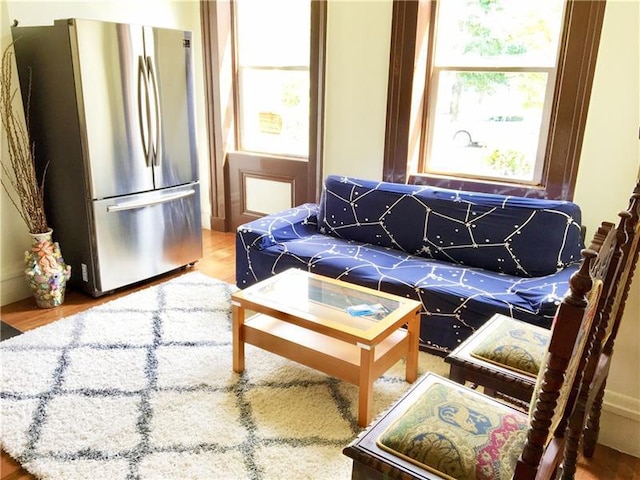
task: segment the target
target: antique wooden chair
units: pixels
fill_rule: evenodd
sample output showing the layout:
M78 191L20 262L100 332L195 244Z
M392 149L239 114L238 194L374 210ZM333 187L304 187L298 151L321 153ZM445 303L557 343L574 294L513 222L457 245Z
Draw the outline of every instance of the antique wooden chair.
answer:
M454 351L446 357L445 361L450 364L449 378L463 384L467 382L484 387L485 394L493 395L504 395L526 406L530 401L536 378L550 334L549 330L497 314ZM615 249L617 257L613 261L620 263L619 270L610 272L611 278L605 280L605 294L601 301L609 304L609 309L601 308L605 316L597 321L594 327L602 323L610 325L605 336L599 339L607 342L605 350L612 352L615 336L623 313L627 295L622 292L628 292L638 255L638 242L640 223L638 219L640 208L640 181L635 188L627 211L618 213L620 217ZM594 400L594 411L590 416L591 420L587 429L588 445L595 445L593 438L597 439L599 408L602 399L603 391L599 401ZM585 451L585 455L592 453L594 447L588 447ZM593 238L595 242L603 241L597 235ZM601 349L603 342L595 348Z
M344 449L344 454L353 459L353 479L389 478L508 479L553 478L562 459L565 427L575 401L582 378L581 366L589 355L591 325L597 311L604 278L610 266L611 255L598 255L593 249L584 249L581 269L570 278L570 290L558 308L551 330L551 337L534 390L534 399L529 414L474 390L431 373L426 374L397 402Z
M620 256L622 260L618 275L614 281L618 288L613 288L601 314L602 318L597 324L595 334L593 352L586 365L583 377L581 390L573 412L569 420L561 478L565 480L572 479L575 474L580 441L583 440L583 452L586 457L592 457L597 443L599 431L599 422L605 388L611 362L616 335L619 327L639 256L640 230L640 181L631 199L629 210L631 218L625 222L626 229L618 229L618 243L621 247L614 255Z

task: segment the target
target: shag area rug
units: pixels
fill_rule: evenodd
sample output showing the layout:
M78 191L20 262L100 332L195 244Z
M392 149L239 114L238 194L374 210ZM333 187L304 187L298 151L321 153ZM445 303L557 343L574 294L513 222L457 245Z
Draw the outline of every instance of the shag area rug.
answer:
M3 449L37 477L45 479L315 479L350 479L351 460L342 454L343 449L361 430L357 425L357 387L247 345L245 372L241 375L232 372L230 296L235 287L193 271L159 285L150 287L1 342L0 441ZM404 380L404 365L400 361L374 385L373 414L379 414L410 386ZM447 372L442 359L420 352L420 371Z

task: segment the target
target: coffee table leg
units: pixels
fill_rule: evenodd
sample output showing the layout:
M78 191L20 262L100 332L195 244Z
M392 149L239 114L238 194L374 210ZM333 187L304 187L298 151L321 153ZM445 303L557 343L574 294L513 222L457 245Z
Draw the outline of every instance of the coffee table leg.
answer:
M232 314L233 356L233 370L238 373L242 373L244 370L244 342L242 333L242 327L244 323L245 309L235 302L232 302Z
M375 378L373 378L373 362L375 357L375 353L373 347L360 346L360 369L358 411L358 425L365 428L371 420L371 401L373 389L373 385Z
M408 322L408 337L409 345L406 362L406 375L405 377L407 382L412 383L417 379L418 369L419 339L419 321L420 317L418 311L415 316Z

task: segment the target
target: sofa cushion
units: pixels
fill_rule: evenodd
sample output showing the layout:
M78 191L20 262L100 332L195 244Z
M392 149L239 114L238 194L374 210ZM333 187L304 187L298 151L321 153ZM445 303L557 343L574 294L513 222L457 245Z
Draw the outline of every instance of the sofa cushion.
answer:
M423 304L420 332L421 345L433 351L449 352L497 312L548 328L562 296L566 291L569 277L578 267L571 267L548 276L534 279L523 278L411 255L398 250L317 234L273 244L261 250L253 249L239 252L237 258L241 258L250 268L238 268L238 286L244 287L253 284L256 279L263 279L292 267L403 296L420 300Z
M318 231L323 234L395 249L415 255L522 277L537 277L551 274L580 260L580 251L583 247L580 229L581 215L579 207L571 202L536 199L450 190L439 188L363 180L345 177L328 176L325 181L318 214Z

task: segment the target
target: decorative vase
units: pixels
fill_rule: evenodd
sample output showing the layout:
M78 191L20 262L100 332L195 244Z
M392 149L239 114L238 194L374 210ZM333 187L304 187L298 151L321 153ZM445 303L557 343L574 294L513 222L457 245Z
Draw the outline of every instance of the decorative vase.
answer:
M25 251L25 261L26 265L25 274L35 299L37 306L43 308L51 308L61 305L64 301L66 285L71 273L71 267L66 265L62 257L58 242L52 242L52 228L45 233L31 234L32 242L30 250Z

